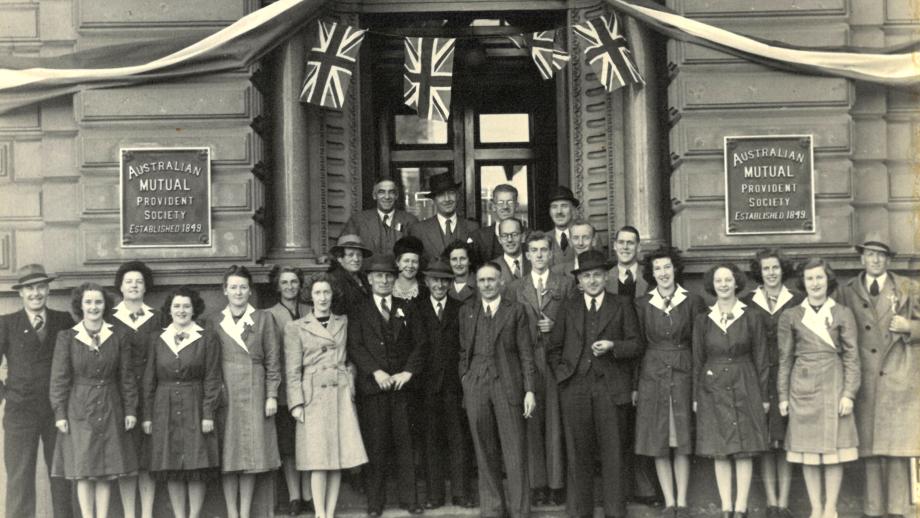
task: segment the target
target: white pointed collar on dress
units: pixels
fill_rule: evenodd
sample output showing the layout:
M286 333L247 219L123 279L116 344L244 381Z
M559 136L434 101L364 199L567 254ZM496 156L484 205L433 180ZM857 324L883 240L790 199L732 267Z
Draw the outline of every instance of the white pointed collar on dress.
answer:
M837 304L832 298L827 298L825 302L817 312L811 306L807 298L802 301L801 305L804 309L804 313L802 319L802 323L822 340L831 347L836 349L836 345L830 335L829 330L834 323L831 309Z
M665 304L665 300L660 294L657 287L652 289L649 293L651 297L649 303L655 307L669 315L672 310L687 298L687 290L678 284L676 287L674 292L671 297L670 305L666 307Z
M97 347L93 344L93 340L88 331L85 327L82 321L72 327L73 330L77 331L76 339L90 348L96 351ZM111 329L114 325L104 322L99 332L99 345L103 344L113 333Z
M787 302L793 298L792 293L787 289L785 285L781 285L781 289L776 302L772 310L769 309L768 297L763 286L759 286L753 293L752 301L770 314L774 314L782 308Z
M183 331L187 336L177 344L174 337L180 332L173 323L165 328L163 332L160 336L161 338L175 355L178 356L179 352L199 338L203 329L196 323L192 322L187 329Z
M128 310L124 302L124 300L114 307L114 316L122 322L136 331L138 329L148 320L153 316L153 308L145 304L141 304L144 314L135 320L131 319L132 312Z
M719 326L722 331L727 333L728 328L744 314L744 309L747 306L737 298L736 301L730 312L731 318L723 323L723 314L719 309L717 303L710 307L709 318Z
M235 342L248 352L248 347L243 339L242 335L245 329L246 325L254 326L254 322L251 315L256 311L251 305L247 304L246 310L240 318L235 322L229 306L225 307L222 313L224 317L221 321L220 326Z

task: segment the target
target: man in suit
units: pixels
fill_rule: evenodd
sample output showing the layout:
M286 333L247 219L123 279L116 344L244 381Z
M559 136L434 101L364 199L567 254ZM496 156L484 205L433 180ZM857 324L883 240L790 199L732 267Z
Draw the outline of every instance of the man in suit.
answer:
M609 265L602 252L591 250L578 255L579 269L573 272L582 291L569 299L560 310L553 326L547 355L549 365L560 387L560 397L568 460L567 513L570 517L588 517L593 515L594 464L599 456L601 466L604 515L608 517L626 517L621 436L621 406L630 402L631 394L630 372L632 361L643 353L644 343L639 333L637 317L629 301L605 291Z
M575 293L574 283L570 277L549 270L554 241L550 235L537 231L529 234L525 244L527 257L532 267L529 274L511 284L506 291L509 297L523 304L527 312L534 350L534 358L537 375L537 406L533 417L527 421L528 459L533 505L541 505L551 502L558 505L564 502L565 468L564 444L558 386L547 365L546 354L550 333L562 304Z
M410 328L413 317L409 302L391 297L396 274L395 259L392 254L373 256L365 270L373 295L364 301L348 324L348 356L357 368L357 383L359 419L369 458L366 480L366 493L369 516L376 517L382 513L386 500L386 478L388 467L395 464L398 473L400 506L415 515L423 512L417 497L409 407L411 396L408 392L415 389L416 379L424 364L422 352Z
M580 205L579 200L575 198L571 190L563 186L558 186L550 193L549 202L549 213L553 222L552 237L553 242L551 264L559 264L574 260L577 254L571 243L571 226L574 219L576 208Z
M594 248L595 242L596 232L592 224L585 220L580 219L573 222L569 227L571 243L573 249L574 257L567 261L555 263L551 269L554 273L562 274L570 277L574 280L571 272L578 269L578 264L577 259L579 255Z
M461 350L459 372L464 393L464 400L477 459L479 476L480 516L492 518L507 516L514 518L528 518L530 510L528 474L524 420L532 415L536 405L535 396L534 365L526 312L522 305L501 296L500 268L493 262L488 262L477 269L478 297L465 304L460 311L460 342ZM508 497L503 499L503 472L507 475Z
M45 462L50 476L57 432L54 416L49 399L50 370L57 333L75 325L69 313L52 310L46 306L50 282L55 278L46 274L42 265L30 264L21 268L19 280L13 287L19 294L23 307L20 311L0 317L0 361L6 357L8 375L6 383L0 382L0 400L5 400L4 420L4 453L7 479L5 517L35 517L35 490L37 451L41 439ZM54 518L72 517L71 483L64 478L51 478L51 494Z
M454 240L472 243L472 233L479 227L475 222L458 216L457 212L460 183L455 183L450 172L432 176L429 180L429 192L427 196L435 201L436 214L432 217L409 226L409 234L418 238L424 243L425 259L429 261L440 256L443 250Z
M522 278L530 273L531 266L523 252L524 230L522 221L514 217L501 221L499 226L502 254L493 259L501 267L501 280L504 287L508 286L514 281Z
M518 205L518 190L510 184L500 184L493 189L490 204L490 209L493 221L491 225L477 229L472 234L473 243L480 257L486 260L494 258L502 253L502 248L500 240L499 223L515 216Z
M920 287L909 279L888 271L889 263L895 254L880 235L872 234L857 247L864 270L839 290L838 300L852 310L856 319L861 363L861 385L857 397L855 411L859 441L859 456L864 462L865 475L864 516L905 516L909 511L909 458L920 456L920 361L916 354L920 345Z
M650 458L634 454L636 409L631 402L621 408L622 421L621 439L624 453L624 476L627 480L627 497L633 501L647 505L657 505L661 500L658 496L659 488L653 464ZM618 229L614 237L614 249L617 258L616 265L610 269L606 289L613 294L624 296L631 301L647 293L650 289L639 263L640 241L639 231L633 226L626 225ZM638 370L634 368L629 372L633 377Z
M404 211L396 209L396 202L399 196L397 185L394 181L388 178L381 178L374 184L373 198L377 207L353 214L342 230L341 235L355 234L360 236L362 242L376 254L383 254L392 253L394 243L406 234L409 226L418 222L416 217Z
M429 289L430 296L416 299L414 303L414 313L417 317L412 327L425 358L423 381L425 424L425 451L427 474L426 508L433 509L444 505L445 465L449 467L449 476L454 505L471 507L469 465L469 431L462 405L462 392L456 361L459 356L459 312L462 304L448 296L448 288L454 276L449 265L439 259L431 263L423 272L425 283Z

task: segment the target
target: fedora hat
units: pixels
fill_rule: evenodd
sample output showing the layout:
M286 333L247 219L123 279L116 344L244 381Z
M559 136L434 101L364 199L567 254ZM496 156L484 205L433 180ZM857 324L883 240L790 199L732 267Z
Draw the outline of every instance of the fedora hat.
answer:
M44 268L41 264L28 264L19 269L19 274L20 276L17 283L12 286L12 290L17 290L23 287L34 284L45 283L52 281L55 277L47 275Z
M450 173L443 173L429 177L429 192L425 197L432 198L441 193L452 190L459 190L462 184L454 181L453 175Z
M376 272L382 272L395 274L399 273L396 267L395 257L391 254L378 254L371 257L371 258L365 266L363 270L367 273Z
M595 250L588 250L578 255L577 258L579 267L571 271L572 275L576 276L581 273L596 269L608 270L613 267L613 263L607 260L606 256L602 252Z
M427 277L447 279L453 279L454 275L449 265L441 259L436 259L424 269L422 273Z
M884 240L878 232L872 232L867 234L862 244L855 245L856 250L861 254L866 250L870 250L884 253L889 257L893 257L897 254L892 251L890 246Z
M573 192L568 188L564 186L557 186L551 191L548 199L548 203L551 203L555 201L568 201L572 203L574 207L578 207L580 204L579 200L575 198Z
M352 248L360 250L365 258L373 255L373 251L365 246L359 236L354 234L346 234L339 237L336 244L330 250L330 254L334 255L339 251L344 252L344 249L348 248Z

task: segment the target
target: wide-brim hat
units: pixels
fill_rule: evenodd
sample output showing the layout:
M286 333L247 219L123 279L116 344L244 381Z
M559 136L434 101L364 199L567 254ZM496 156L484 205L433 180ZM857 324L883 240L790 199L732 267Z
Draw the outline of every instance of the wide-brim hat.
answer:
M365 246L359 236L355 234L347 234L339 237L336 244L330 250L330 254L336 255L335 254L340 251L344 252L344 249L348 248L352 248L360 250L365 258L373 255L373 251Z
M17 290L23 287L30 285L49 282L56 278L47 274L43 266L39 264L28 264L19 269L19 274L20 276L17 283L12 286L12 290Z
M436 259L425 268L422 273L427 277L447 279L453 279L454 277L453 271L447 263L440 259Z
M425 197L432 198L441 193L452 190L458 190L462 187L462 183L455 182L452 173L443 173L429 177L429 192Z
M396 258L400 257L403 253L413 253L420 257L423 256L424 246L421 240L413 236L403 236L394 243L393 249L393 253Z
M365 264L364 269L365 273L378 272L382 272L395 274L399 273L396 266L395 257L391 254L378 254L371 257L371 259Z
M602 252L595 250L589 250L582 253L577 256L578 268L571 271L572 275L576 276L581 273L596 269L610 270L615 264L608 260Z
M871 233L867 235L862 244L855 245L856 250L861 254L866 250L870 250L880 252L885 254L889 257L894 257L896 254L878 233Z
M564 186L556 186L550 193L547 204L556 201L568 201L572 203L574 207L578 207L580 205L580 201L574 197L573 192L568 188Z

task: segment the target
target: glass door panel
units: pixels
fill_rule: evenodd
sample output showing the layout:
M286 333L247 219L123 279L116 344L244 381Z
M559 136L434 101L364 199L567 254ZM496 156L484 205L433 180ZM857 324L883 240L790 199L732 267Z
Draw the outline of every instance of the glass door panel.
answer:
M431 217L435 214L435 207L432 199L426 197L428 193L427 188L429 178L434 175L450 172L451 168L445 165L405 165L394 168L401 185L401 192L403 193L405 210L421 220Z
M529 189L530 181L528 164L480 164L476 167L480 193L479 214L483 227L492 224L492 215L489 210L493 189L499 184L510 184L518 190L518 205L515 216L524 222L525 226L529 226Z

